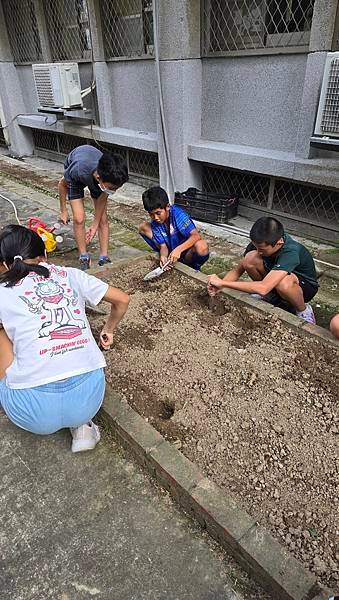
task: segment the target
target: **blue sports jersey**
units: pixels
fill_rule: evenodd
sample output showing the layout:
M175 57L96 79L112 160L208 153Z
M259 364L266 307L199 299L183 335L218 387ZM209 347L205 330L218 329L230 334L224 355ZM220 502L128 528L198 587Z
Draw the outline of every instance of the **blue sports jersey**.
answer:
M157 245L165 244L170 252L175 248L186 241L189 237L192 230L196 228L190 216L180 207L176 205L170 205L169 227L169 231L166 223L161 224L151 220L151 224L153 236L153 240Z

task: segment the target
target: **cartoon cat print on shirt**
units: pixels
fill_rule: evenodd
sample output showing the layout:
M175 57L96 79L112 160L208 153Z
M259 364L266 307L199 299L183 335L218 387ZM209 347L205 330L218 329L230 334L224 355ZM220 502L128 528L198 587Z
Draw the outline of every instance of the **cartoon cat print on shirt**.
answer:
M56 281L50 279L39 283L35 286L32 300L25 296L19 296L27 305L31 313L41 315L42 320L46 319L39 330L39 337L49 337L53 339L59 338L68 339L78 336L86 326L83 320L74 317L72 307L76 306L78 302L78 295L72 290L67 290L72 293L67 294L61 285ZM26 294L31 295L28 291Z

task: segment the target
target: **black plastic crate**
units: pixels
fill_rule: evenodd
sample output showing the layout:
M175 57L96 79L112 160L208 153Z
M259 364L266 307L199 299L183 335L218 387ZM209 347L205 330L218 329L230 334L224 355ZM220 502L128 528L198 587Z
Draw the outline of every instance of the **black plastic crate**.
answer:
M238 211L239 197L202 192L195 188L189 188L184 192L175 192L175 203L188 212L193 219L216 224L224 224L237 215Z

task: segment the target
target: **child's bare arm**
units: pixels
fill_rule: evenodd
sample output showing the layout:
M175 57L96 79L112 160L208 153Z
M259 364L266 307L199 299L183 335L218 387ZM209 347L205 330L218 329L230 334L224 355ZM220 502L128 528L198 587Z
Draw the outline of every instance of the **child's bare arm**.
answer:
M170 253L169 258L171 261L171 263L175 263L179 260L182 253L183 252L191 248L195 245L195 243L202 239L197 229L193 229L190 233L188 239L184 242L178 246Z
M129 302L129 295L117 288L113 287L109 287L103 299L111 304L111 309L110 314L104 326L100 335L100 343L103 349L109 349L113 341L113 333L117 326L124 316L128 308Z
M64 177L62 177L58 184L59 199L60 207L60 220L66 225L69 220L69 216L66 203L67 201L67 183Z
M160 247L160 266L162 266L167 262L169 254L168 247L165 245L167 244L161 244Z

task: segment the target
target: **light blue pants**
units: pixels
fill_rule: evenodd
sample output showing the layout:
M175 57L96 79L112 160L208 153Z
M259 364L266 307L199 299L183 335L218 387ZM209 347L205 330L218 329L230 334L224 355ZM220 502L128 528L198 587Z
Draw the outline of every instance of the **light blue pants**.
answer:
M25 389L12 389L7 387L5 378L0 381L0 404L8 417L16 426L33 433L44 435L53 433L63 428L77 427L86 423L97 413L103 401L105 389L105 379L103 369L98 369L93 371L56 382Z

